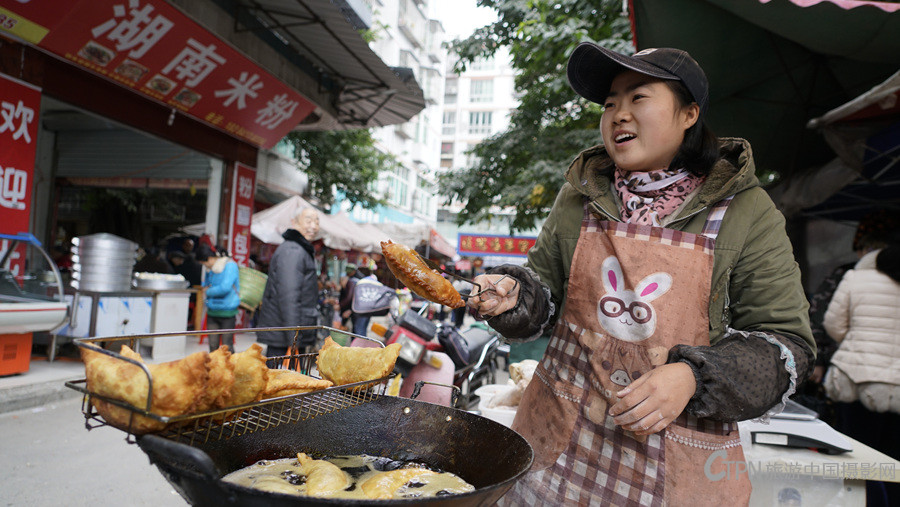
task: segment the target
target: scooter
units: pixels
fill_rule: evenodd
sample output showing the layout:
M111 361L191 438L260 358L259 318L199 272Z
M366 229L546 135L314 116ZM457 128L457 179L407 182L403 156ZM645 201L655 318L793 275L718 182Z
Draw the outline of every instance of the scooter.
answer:
M400 390L400 396L411 396L414 382L422 380L427 382L456 386L459 392L458 408L466 410L477 404L476 388L496 382L496 371L501 367L500 363L508 358L508 346L500 342L499 334L482 324L477 324L461 331L451 324L440 322L434 323L419 313L408 311L399 316L385 334L386 344L401 343L397 366L406 380ZM453 366L445 364L447 358ZM422 314L428 308L422 307Z

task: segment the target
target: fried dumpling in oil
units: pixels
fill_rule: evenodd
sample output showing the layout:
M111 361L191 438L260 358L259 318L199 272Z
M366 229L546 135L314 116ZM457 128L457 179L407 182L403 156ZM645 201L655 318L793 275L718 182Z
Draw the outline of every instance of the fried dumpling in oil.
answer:
M350 486L351 482L350 478L347 473L343 471L333 463L323 460L316 460L303 453L298 453L298 460L301 465L300 472L306 476L307 495L321 497L326 497L343 490Z
M360 486L367 498L376 499L388 499L393 498L396 492L407 483L418 477L436 474L436 472L423 468L404 468L380 473L362 482Z

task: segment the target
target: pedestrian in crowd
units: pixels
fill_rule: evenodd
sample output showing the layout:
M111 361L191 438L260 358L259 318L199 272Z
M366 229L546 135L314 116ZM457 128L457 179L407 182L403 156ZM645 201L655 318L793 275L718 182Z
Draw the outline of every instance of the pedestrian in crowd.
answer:
M358 271L357 265L353 263L348 263L345 267L345 275L341 280L341 288L339 296L339 309L341 317L341 324L346 328L350 328L349 324L352 317L352 312L351 308L354 288L359 279L362 278L362 274Z
M824 326L829 335L839 343L824 380L825 389L831 399L836 401L836 429L900 461L900 246L893 245L866 253L853 268L845 274L833 296L824 318ZM887 498L900 499L900 484L867 481L867 505L890 505Z
M812 368L815 347L808 324L807 304L783 219L757 180L749 142L738 138L716 138L706 125L709 90L704 71L686 52L671 48L647 49L628 57L587 42L573 51L567 69L570 86L583 97L604 106L600 129L604 144L582 151L567 170L564 183L524 267L507 265L492 268L474 281L495 290L469 301L509 341L528 341L552 329L552 339L520 404L512 427L530 441L535 453L533 466L500 502L513 505L612 504L701 505L720 498L741 506L748 504L751 486L747 474L733 474L719 481L729 463L744 461L736 421L759 417L790 396Z
M319 231L318 211L313 208L304 208L295 215L290 226L282 235L285 240L275 251L269 264L268 276L259 312L258 327L277 327L316 326L318 318L317 304L318 290L315 253L312 243ZM286 355L291 345L296 345L301 354L316 344L316 330L308 330L297 333L290 331L275 331L257 332L257 340L267 345L266 356L273 357Z
M207 330L235 329L236 324L236 317L240 303L240 292L239 271L237 263L227 256L221 256L205 245L201 245L196 254L197 261L207 268L206 278L203 284L205 291L205 302L207 310ZM217 350L221 345L225 345L234 353L234 333L209 334L209 347L211 352Z
M188 255L180 250L174 250L168 253L168 260L176 274L180 274L189 282L190 286L198 286L202 284L202 265L195 258L194 254Z
M193 239L189 237L185 237L182 242L180 248L182 252L186 255L190 257L195 257L195 243Z
M875 250L885 247L891 231L898 229L898 222L894 214L882 209L867 214L858 223L852 242L852 248L856 255L856 261L840 265L836 268L822 281L817 289L809 298L810 305L809 312L811 330L817 347L817 354L814 369L807 382L800 386L794 400L816 411L820 419L834 426L838 425L835 412L835 405L826 392L822 382L826 371L838 346L837 341L826 332L823 321L827 309L837 288L846 272L850 271L863 256Z
M851 262L837 267L820 285L817 290L810 299L810 307L809 311L811 328L817 347L817 356L814 370L810 377L810 382L821 383L832 356L837 348L837 342L826 331L823 324L824 316L835 292L845 273L852 269L856 262ZM857 262L865 255L869 253L887 246L888 239L895 230L900 230L900 224L894 214L882 209L866 214L858 223L851 246L857 257Z
M464 280L455 277L452 285L461 295L466 296L471 293L472 284ZM463 307L452 309L452 320L455 327L461 328L464 322L467 309L464 305Z
M161 248L154 246L150 246L145 250L145 254L134 266L133 271L136 273L144 272L149 273L153 273L174 274L172 266L162 256Z
M364 283L379 283L375 274L378 265L370 258L365 265L358 268L360 277L354 286L353 292L354 294L359 284ZM358 335L367 336L368 327L371 319L371 315L364 315L351 311L352 323L352 332ZM352 300L353 294L351 295Z

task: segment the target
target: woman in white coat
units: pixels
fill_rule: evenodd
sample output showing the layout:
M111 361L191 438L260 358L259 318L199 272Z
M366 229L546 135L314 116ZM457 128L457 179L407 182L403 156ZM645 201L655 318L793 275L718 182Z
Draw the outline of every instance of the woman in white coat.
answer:
M866 444L896 459L900 459L900 246L893 246L865 254L851 271L845 274L837 289L824 317L824 326L829 335L840 343L824 380L825 391L837 404L837 429ZM888 498L900 498L900 484L883 483L883 494Z
M889 411L900 414L900 268L900 247L891 247L867 253L852 269L845 274L835 293L824 318L825 329L840 345L832 360L832 364L825 381L826 389L834 401L845 402L860 401L869 410L880 413Z

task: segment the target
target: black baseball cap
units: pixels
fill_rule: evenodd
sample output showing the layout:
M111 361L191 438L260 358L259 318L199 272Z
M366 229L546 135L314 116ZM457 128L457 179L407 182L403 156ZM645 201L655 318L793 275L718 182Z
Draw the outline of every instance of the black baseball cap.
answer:
M661 79L682 81L699 106L703 116L706 112L709 100L708 81L701 67L686 51L672 48L649 48L638 52L631 56L624 55L592 43L584 42L577 46L568 60L567 75L570 85L579 95L595 103L603 104L609 92L612 80L624 69L629 69L643 74Z

